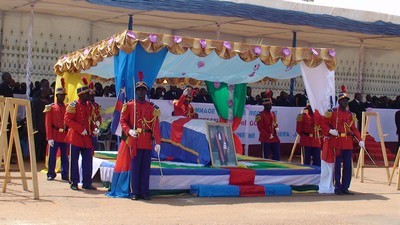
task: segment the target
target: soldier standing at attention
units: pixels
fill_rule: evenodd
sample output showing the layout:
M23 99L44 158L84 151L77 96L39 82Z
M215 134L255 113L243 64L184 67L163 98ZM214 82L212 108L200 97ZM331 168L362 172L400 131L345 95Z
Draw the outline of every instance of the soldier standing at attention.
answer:
M311 165L311 158L312 160L312 165L320 167L321 165L321 143L320 126L316 125L314 114L310 105L308 103L306 107L303 111L303 113L297 116L296 131L300 136L300 146L304 146L304 165Z
M277 118L275 114L271 111L272 105L271 92L267 90L266 97L262 101L262 105L264 106L264 110L257 115L255 119L260 135L259 140L261 143L263 151L263 157L268 159L272 149L272 159L279 161L280 159L280 140L278 136L279 128L277 122Z
M146 96L149 89L146 83L142 81L143 76L141 71L138 75L139 79L135 86L136 99L130 101L123 106L122 113L120 121L123 132L127 137L125 141L130 148L131 156L131 178L130 182L131 186L131 200L137 200L142 199L147 200L151 200L149 190L150 171L152 150L153 148L153 139L155 143L154 149L159 155L161 139L159 124L159 119L160 111L156 105L147 101Z
M335 170L334 178L335 194L340 195L351 195L355 194L348 190L351 182L352 171L353 136L357 139L361 148L365 148L365 144L362 140L359 132L355 125L357 120L355 114L347 110L349 99L344 86L342 86L342 91L339 95L338 100L339 107L335 108L331 111L326 112L325 117L327 122L322 124L322 129L324 136L330 136L329 145L329 149L335 152ZM343 170L342 167L342 162L343 164Z
M67 151L68 144L65 141L67 129L64 122L64 118L66 110L66 106L64 102L66 94L64 87L64 78L61 78L61 87L56 89L56 103L51 104L46 106L44 111L45 113L45 123L47 138L49 147L48 171L47 176L47 180L51 181L56 177L55 168L58 149L60 149L61 153L61 176L62 180L69 181L69 163Z
M89 119L92 112L92 105L88 102L89 98L89 92L88 83L85 77L82 77L84 85L76 90L79 98L79 99L72 102L68 105L65 116L65 123L69 128L66 139L71 145L71 184L70 188L73 190L79 190L78 186L79 180L79 168L78 164L79 154L82 158L82 168L83 182L82 189L94 190L98 189L92 185L92 164L93 160L92 153L92 147L93 147L91 138L93 131L93 127Z

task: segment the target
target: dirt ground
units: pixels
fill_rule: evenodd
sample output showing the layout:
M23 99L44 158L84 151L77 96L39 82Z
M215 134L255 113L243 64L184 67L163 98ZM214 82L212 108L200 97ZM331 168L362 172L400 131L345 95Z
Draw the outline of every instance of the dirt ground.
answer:
M32 182L28 181L29 191L23 191L20 180L13 180L7 187L6 193L0 193L0 224L142 224L253 224L313 224L387 224L385 225L400 224L400 190L396 190L397 184L393 183L388 187L385 168L366 168L364 183L360 183L360 178L352 180L351 189L357 195L351 196L323 195L316 193L298 194L282 197L248 197L226 198L202 198L189 195L169 196L153 196L151 201L134 201L127 199L112 198L105 196L106 189L101 187L100 181L96 178L94 185L100 188L96 191L72 191L67 183L60 180L59 174L55 181L47 181L44 173L38 173L40 200L33 200ZM0 180L0 187L3 188L3 180ZM4 175L4 170L0 170L0 176ZM43 164L38 164L39 169L43 168ZM397 182L397 172L393 180ZM14 177L20 173L12 172Z

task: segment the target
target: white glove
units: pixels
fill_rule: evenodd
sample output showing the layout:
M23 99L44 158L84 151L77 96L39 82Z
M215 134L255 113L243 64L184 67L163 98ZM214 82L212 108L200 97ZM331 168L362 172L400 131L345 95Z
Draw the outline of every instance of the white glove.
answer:
M360 141L359 143L359 147L364 148L365 148L365 144L364 141Z
M185 88L184 92L183 90L183 95L188 95L188 88Z
M154 148L154 149L157 153L159 156L161 148L159 144L156 144Z
M280 129L278 128L280 127L276 127L275 130L277 133L278 133Z
M48 145L52 147L54 147L54 140L48 140Z
M128 133L129 133L129 135L136 138L137 137L137 133L136 130L130 129Z
M100 126L100 122L98 121L96 121L95 124L98 128Z
M100 131L99 130L98 128L95 128L93 132L94 135L98 135Z
M339 133L338 132L336 129L331 129L329 130L329 134L331 134L333 136L338 136Z
M87 135L88 133L86 129L84 129L84 131L80 134L83 135Z

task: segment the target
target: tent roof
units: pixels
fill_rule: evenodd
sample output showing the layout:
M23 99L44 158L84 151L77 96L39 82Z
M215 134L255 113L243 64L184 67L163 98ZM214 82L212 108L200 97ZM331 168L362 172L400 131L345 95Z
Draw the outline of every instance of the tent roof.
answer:
M330 48L297 48L276 46L256 45L218 40L204 39L188 37L183 37L165 34L141 32L127 30L85 48L60 57L53 69L57 75L62 75L64 72L75 73L87 70L92 67L103 61L103 59L118 54L119 50L129 53L135 49L138 43L148 52L155 52L167 47L169 52L179 56L189 50L199 57L205 57L214 52L222 59L230 59L238 55L242 61L249 62L259 59L266 65L270 65L280 62L286 66L291 67L302 61L309 67L315 67L324 62L329 70L334 70L336 66L335 50Z
M216 30L216 23L220 24L220 32L222 36L231 35L238 40L238 38L261 39L268 42L278 40L291 44L293 37L292 31L297 31L297 41L304 46L324 47L329 46L339 46L359 48L361 39L366 49L383 49L395 51L400 49L400 17L395 15L358 10L319 6L313 2L290 2L282 0L267 1L253 0L193 0L189 1L179 0L159 1L137 0L114 1L106 0L17 0L13 1L7 0L0 0L0 10L3 15L10 13L29 13L31 9L30 5L34 4L35 14L43 14L79 18L95 23L107 22L120 25L117 31L126 28L129 14L134 15L134 26L141 27L152 31L156 29L160 32L187 35L200 32L208 37L214 38ZM383 4L381 0L375 4Z

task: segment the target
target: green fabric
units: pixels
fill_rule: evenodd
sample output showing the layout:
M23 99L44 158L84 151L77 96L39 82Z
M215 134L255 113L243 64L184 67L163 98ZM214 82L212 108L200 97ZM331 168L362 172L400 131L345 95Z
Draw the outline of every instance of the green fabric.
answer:
M225 83L221 82L219 87L217 89L214 85L214 82L206 81L205 81L207 88L215 107L217 112L220 117L226 120L228 119L228 97L229 99L228 85Z
M219 87L215 87L214 82L205 81L207 88L215 107L218 114L223 120L228 120L229 100L229 88L228 84L224 83L223 82L219 83ZM239 118L238 122L242 118L244 110L245 103L246 97L247 84L238 84L234 85L234 94L233 99L234 103L233 108L233 118ZM238 124L235 125L231 126L237 128Z

